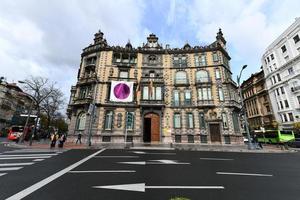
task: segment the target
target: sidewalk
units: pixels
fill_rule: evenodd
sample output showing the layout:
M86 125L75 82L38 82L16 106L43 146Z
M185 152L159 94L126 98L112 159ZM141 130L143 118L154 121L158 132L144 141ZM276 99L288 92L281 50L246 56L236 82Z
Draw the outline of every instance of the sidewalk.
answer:
M196 151L210 151L233 152L240 152L263 153L290 153L299 151L293 148L285 149L281 146L264 144L263 149L259 149L249 150L247 145L235 145L229 144L223 145L195 144L158 144L160 143L155 144L151 144L137 143L133 144L131 143L127 143L126 148L129 149L153 150L172 150L177 149L175 150ZM78 144L71 142L65 142L63 149L98 149L102 148L117 149L124 149L125 147L124 143L105 143L93 144L90 148L86 143ZM42 140L40 141L33 141L32 146L29 146L29 142L19 143L17 144L13 142L7 142L8 146L19 148L29 148L46 149L50 149L50 140ZM56 148L58 148L56 143Z

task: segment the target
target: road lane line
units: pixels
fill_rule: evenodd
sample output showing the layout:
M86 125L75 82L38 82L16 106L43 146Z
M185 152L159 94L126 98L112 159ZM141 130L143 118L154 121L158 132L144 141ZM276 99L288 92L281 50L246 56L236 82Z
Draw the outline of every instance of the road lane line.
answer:
M231 161L235 159L220 158L200 158L200 160L207 160L220 161Z
M223 175L230 175L245 176L258 176L267 177L271 177L274 175L268 174L264 174L248 173L240 173L224 172L216 172L216 174Z
M40 161L46 160L44 159L34 159L33 161L35 162Z
M33 157L29 156L30 157L0 157L0 160L14 160L21 159L19 160L26 159L37 159L42 158L43 159L47 158L51 158L51 156L37 156Z
M96 156L93 158L139 158L139 156Z
M70 171L67 173L134 173L137 171L133 170L96 170L92 171Z
M0 155L0 158L9 157L20 157L35 156L54 156L59 154L16 154L14 155Z
M21 169L24 167L3 167L5 168L0 168L0 171L12 171Z
M77 167L90 159L104 151L106 149L102 149L98 151L77 162L62 170L42 180L27 188L8 198L5 200L18 200L23 198L29 195L39 189L51 182L58 178L67 173L73 169Z
M28 162L26 163L6 163L0 164L0 167L9 166L18 166L31 165L35 163L33 162Z
M8 173L0 173L0 176L3 176L7 174Z

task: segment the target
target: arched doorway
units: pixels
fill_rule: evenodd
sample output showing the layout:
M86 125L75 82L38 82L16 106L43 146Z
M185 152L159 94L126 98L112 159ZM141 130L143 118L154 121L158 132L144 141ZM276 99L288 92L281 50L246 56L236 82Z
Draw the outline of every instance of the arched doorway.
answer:
M158 114L154 113L149 113L144 116L143 137L143 141L146 142L156 142L160 141L160 117Z

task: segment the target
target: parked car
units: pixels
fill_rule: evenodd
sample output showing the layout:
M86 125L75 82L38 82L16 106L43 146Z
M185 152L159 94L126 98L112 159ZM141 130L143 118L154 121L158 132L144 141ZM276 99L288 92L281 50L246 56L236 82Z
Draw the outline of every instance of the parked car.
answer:
M288 146L295 148L300 148L300 138L297 138L293 141L291 141L287 142Z
M14 141L16 141L20 139L20 138L23 133L23 127L21 126L11 126L8 131L8 139Z

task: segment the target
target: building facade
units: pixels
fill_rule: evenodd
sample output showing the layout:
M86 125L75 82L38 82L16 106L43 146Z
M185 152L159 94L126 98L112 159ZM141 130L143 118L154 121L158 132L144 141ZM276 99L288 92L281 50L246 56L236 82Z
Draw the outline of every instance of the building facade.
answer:
M16 83L8 83L5 81L1 80L0 83L0 131L4 132L5 130L4 129L9 127L11 125L24 125L24 117L20 116L23 114L26 114L29 108L32 101L30 97L25 93L22 90L22 89L17 86Z
M198 46L192 47L186 43L183 48L170 48L168 44L164 49L155 34L150 34L146 43L141 47L135 48L128 42L125 47L115 46L109 46L100 31L95 34L94 43L86 48L82 52L77 84L71 88L71 95L68 110L68 115L70 119L69 130L69 137L75 139L80 132L84 138L92 135L92 143L110 142L115 143L124 142L126 134L128 142L139 143L205 143L212 144L239 143L243 142L239 121L240 106L238 102L237 85L231 78L232 74L229 63L230 57L226 49L226 42L220 29L214 42L207 46ZM112 85L113 81L133 82L133 100L129 102L115 102L111 100ZM95 113L91 111L95 103Z
M272 128L274 125L275 118L273 114L272 108L268 92L266 88L264 73L262 69L261 71L251 75L248 79L243 82L241 86L244 103L246 110L249 126L251 130L256 130L262 128L260 127L267 128Z
M278 37L267 49L262 58L262 62L264 73L265 73L266 83L275 117L281 128L292 128L293 122L300 122L300 18L296 18L295 22Z

